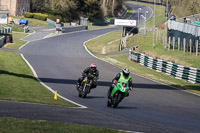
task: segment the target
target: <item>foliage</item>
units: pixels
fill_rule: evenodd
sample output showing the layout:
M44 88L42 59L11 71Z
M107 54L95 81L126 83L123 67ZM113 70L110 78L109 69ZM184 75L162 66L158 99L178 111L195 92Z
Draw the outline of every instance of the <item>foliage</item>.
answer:
M40 20L46 21L46 20L48 16L49 15L38 13L26 13L23 15L27 18L34 18Z
M68 21L68 22L71 21L78 20L81 16L89 18L89 20L96 19L101 19L108 15L110 16L119 15L118 13L122 8L122 2L125 0L47 0L43 1L39 0L32 0L31 3L31 11L34 12L40 12L53 15L59 16L63 19L60 19L65 22Z
M41 20L46 21L46 20L48 16L49 15L38 13L34 13L33 18Z
M35 13L30 13L28 12L24 14L24 17L29 18L33 18L34 14Z
M200 13L200 0L168 0L168 2L171 6L171 14L176 15L178 18L186 16L190 16L191 15ZM148 1L152 2L155 0L145 0ZM166 2L167 4L167 0L164 0L165 4ZM159 2L158 0L156 1ZM162 0L160 0L162 1L164 1Z

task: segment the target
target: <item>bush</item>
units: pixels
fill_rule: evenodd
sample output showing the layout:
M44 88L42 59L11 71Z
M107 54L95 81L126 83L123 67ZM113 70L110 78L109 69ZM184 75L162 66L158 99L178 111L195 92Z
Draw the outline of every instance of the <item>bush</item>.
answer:
M25 12L24 17L29 18L33 18L34 14L35 13L26 13Z
M56 21L56 19L60 19L60 21L63 21L62 17L58 15L54 15L50 14L49 13L48 18L54 21Z
M46 21L46 20L48 16L49 15L38 13L26 13L25 12L24 17L29 18L33 18L41 20Z
M46 21L46 20L48 16L49 15L38 13L34 13L34 14L33 18L41 20Z

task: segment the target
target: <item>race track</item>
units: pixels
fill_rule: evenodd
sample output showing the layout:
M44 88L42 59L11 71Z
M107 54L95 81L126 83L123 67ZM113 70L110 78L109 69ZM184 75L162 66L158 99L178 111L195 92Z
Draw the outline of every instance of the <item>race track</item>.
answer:
M121 69L108 63L94 57L88 53L83 45L84 42L88 40L109 32L122 29L120 26L103 29L69 33L54 37L40 40L32 41L22 48L20 51L32 66L40 79L43 82L54 90L57 90L59 94L75 102L88 107L87 109L82 109L61 107L13 102L4 101L0 102L1 116L10 116L22 118L37 119L42 119L52 121L69 122L100 126L111 128L133 131L152 133L158 132L163 133L173 132L198 133L200 130L200 97L159 83L136 75L132 74L134 87L134 91L130 92L130 96L122 101L117 109L110 108L106 107L107 98L106 97L109 86L111 81L116 74L121 71ZM91 91L87 98L83 99L78 97L76 86L77 79L81 76L82 70L89 66L93 62L95 62L100 73L100 77L97 88ZM147 9L152 13L152 10L147 7L134 4L132 4L136 12L128 19L137 19L137 10L139 7ZM151 16L150 12L147 17Z

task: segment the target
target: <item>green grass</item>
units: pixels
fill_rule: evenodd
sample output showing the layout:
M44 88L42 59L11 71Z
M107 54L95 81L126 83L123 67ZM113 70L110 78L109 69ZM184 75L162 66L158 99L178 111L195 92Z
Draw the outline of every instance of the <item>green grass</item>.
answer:
M153 37L152 32L148 32L146 37L140 36L142 35L137 35L133 36L128 39L127 46L131 46L138 45L139 47L139 49L135 50L144 53L150 56L156 58L157 56L160 60L161 59L176 63L177 64L185 66L192 67L200 68L200 57L195 55L195 53L191 54L188 52L184 53L181 49L181 51L175 50L173 52L172 48L171 50L164 50L164 45L159 41L155 41L155 49L152 48L152 39Z
M15 49L19 49L19 47L20 47L26 43L28 41L20 40L20 39L28 35L27 33L19 32L15 33L15 32L12 33L13 37L13 43L8 43L6 44L6 48Z
M200 85L195 85L185 81L176 79L158 72L149 69L141 66L140 65L128 60L128 54L109 56L101 56L103 49L108 49L105 54L112 52L117 52L118 44L119 46L119 41L115 41L116 40L120 38L121 31L115 31L92 40L86 43L87 48L95 55L122 68L126 67L130 69L131 71L132 72L149 78L160 82L166 83L166 84L174 86L200 94ZM148 33L146 37L141 36L137 35L132 37L128 39L127 44L128 47L135 45L139 45L139 47L138 51L142 52L153 57L157 57L182 64L186 65L187 64L191 64L189 65L194 67L194 66L198 65L199 67L200 59L200 58L195 56L188 53L183 54L183 52L174 51L170 50L171 51L165 51L163 47L164 47L160 42L156 42L156 46L154 50L152 47L152 34ZM114 41L114 42L109 45L108 43L113 41ZM111 49L110 51L110 47L113 48L117 48L115 49Z
M92 40L87 43L87 46L90 51L95 54L104 54L111 53L117 51L120 43L120 37L122 32L120 31L115 31L117 32L112 32L108 34L102 36L97 39Z
M36 103L49 104L67 106L74 106L72 107L76 106L59 98L57 99L59 100L54 100L54 94L49 91L38 82L33 75L30 69L18 53L13 53L4 51L0 51L0 82L1 80L0 89L0 99L3 100L11 100L16 101L31 102ZM14 43L7 44L7 48L18 49L18 48L26 43L26 41L20 40L20 38L24 37L28 34L18 32L17 33L13 33Z
M37 20L39 19L27 18L23 17L11 16L12 17L16 19L24 19L28 20L28 25L31 26L48 26L48 22L47 21Z
M200 94L200 85L195 85L188 82L186 82L182 80L176 79L174 78L163 74L152 70L145 67L141 66L138 64L129 60L128 58L129 54L121 54L121 55L103 56L101 56L101 58L118 66L122 68L126 68L130 69L130 71L136 74L141 75L148 78L164 83L178 88L190 91L195 93ZM133 76L133 80L134 82L134 78ZM133 86L134 88L134 83Z
M6 24L2 24L4 25L0 25L0 29L4 27L12 27L12 31L21 32L25 31L24 30L24 29L18 26L14 25Z
M0 78L1 82L0 87L0 99L3 100L9 100L18 101L29 102L47 104L59 105L68 106L74 106L74 105L63 100L59 98L57 99L59 100L54 100L54 94L49 91L38 82L33 75L31 71L25 62L24 62L19 54L4 51L0 51Z
M12 118L8 118L2 117L4 118L0 118L0 128L2 133L122 133L124 132L120 131L109 129L98 127L82 125L67 123L49 122L42 120L31 120Z
M160 5L156 5L156 10L155 25L157 26L162 23L165 19L165 7ZM141 2L130 1L128 2L142 5L147 6L152 8L153 11L154 9L154 5L152 4L143 3ZM147 21L146 26L149 27L153 27L153 17L152 17Z

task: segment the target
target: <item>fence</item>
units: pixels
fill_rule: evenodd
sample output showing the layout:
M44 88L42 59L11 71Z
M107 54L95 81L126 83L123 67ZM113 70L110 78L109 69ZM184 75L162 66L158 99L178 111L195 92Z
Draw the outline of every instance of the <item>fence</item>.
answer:
M146 67L150 69L156 70L157 72L161 72L178 79L184 80L190 82L194 84L200 84L200 69L195 68L191 67L187 67L175 64L175 63L170 62L158 59L153 58L141 53L135 52L131 50L129 52L129 59L132 61L139 63L141 65Z
M171 48L185 51L196 52L198 53L200 50L200 26L188 24L189 23L184 23L176 21L169 20L168 23L168 40L169 44L168 48Z
M6 34L10 32L12 32L12 27L2 27L4 28L0 29L0 33Z

